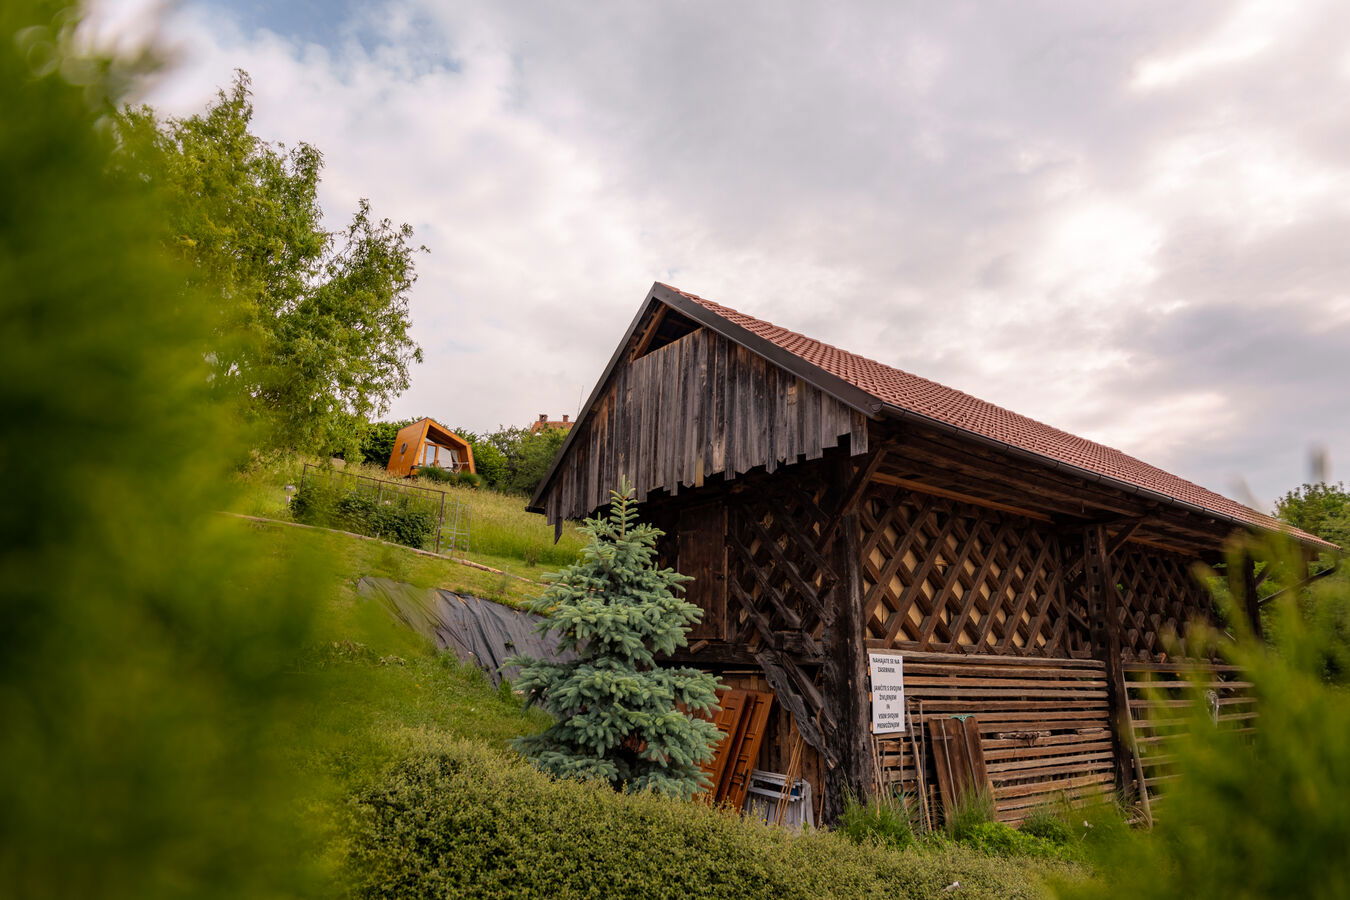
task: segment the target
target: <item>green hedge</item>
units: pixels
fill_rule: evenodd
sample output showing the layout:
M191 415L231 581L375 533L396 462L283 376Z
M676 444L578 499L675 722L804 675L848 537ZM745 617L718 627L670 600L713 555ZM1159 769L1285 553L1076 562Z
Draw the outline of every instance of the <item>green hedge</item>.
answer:
M947 896L943 889L958 880L963 898L1029 898L1046 896L1037 875L1050 872L1072 877L1076 870L1063 865L991 858L959 847L903 851L857 844L832 833L794 834L696 804L643 795L620 794L600 785L551 780L526 764L475 744L452 742L419 733L409 740L408 750L382 781L360 793L354 802L347 875L356 896L371 898L820 898L824 897L891 898Z

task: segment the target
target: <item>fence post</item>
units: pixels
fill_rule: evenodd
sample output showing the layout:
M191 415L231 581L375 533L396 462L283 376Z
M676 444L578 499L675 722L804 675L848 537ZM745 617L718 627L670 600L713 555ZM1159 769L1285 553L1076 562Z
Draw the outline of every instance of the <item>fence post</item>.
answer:
M444 521L445 493L441 491L440 508L436 533L436 551L439 555L441 547L442 533Z

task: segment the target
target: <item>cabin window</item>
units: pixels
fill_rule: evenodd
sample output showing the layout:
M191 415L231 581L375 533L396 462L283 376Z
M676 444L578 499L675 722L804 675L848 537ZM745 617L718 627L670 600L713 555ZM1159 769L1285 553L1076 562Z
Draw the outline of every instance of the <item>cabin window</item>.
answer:
M404 442L401 447L400 451L400 455L406 454L408 450L408 443Z
M428 442L424 449L422 466L433 466L454 471L459 470L459 455L456 449Z
M638 345L638 351L633 358L638 358L675 342L699 329L699 323L666 307L664 313L644 339L647 343Z

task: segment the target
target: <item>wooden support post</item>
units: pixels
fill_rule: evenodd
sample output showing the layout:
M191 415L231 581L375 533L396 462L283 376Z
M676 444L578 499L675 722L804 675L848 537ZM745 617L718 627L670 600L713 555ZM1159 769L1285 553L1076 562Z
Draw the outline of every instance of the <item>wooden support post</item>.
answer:
M1112 743L1116 785L1128 796L1135 781L1134 748L1130 746L1129 699L1125 681L1121 642L1120 597L1107 550L1106 529L1099 525L1084 530L1082 563L1083 585L1094 653L1106 664L1108 707L1112 726ZM1147 788L1139 783L1136 789L1141 792Z
M839 763L825 773L825 789L822 805L822 819L825 824L835 824L841 815L848 797L865 798L871 795L877 780L877 769L871 745L870 708L867 692L867 657L862 610L863 592L861 574L860 526L855 510L846 508L839 517L833 557L838 579L828 599L836 613L825 633L824 692L825 702L834 708L836 723L825 735ZM846 460L842 460L836 472L838 489L844 497L851 473Z

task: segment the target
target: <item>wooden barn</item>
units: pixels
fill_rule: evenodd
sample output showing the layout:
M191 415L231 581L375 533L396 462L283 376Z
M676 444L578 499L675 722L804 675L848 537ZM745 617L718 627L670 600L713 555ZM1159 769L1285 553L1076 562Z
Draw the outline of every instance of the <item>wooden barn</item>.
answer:
M753 717L725 713L732 762L719 758L717 775L730 765L803 777L821 801L817 818L833 821L845 795L900 789L917 796L931 819L963 788L987 787L1003 820L1016 821L1047 800L1120 790L1143 800L1164 771L1148 751L1153 699L1139 687L1145 678L1175 678L1192 663L1175 642L1191 620L1214 621L1213 603L1192 573L1197 563L1219 564L1234 533L1283 529L1272 518L1136 459L927 380L657 283L634 318L529 507L555 524L595 513L624 475L633 482L646 519L666 530L665 561L694 578L687 594L706 614L674 661L716 672ZM1256 713L1240 679L1217 664L1207 669L1218 717L1248 728ZM1291 533L1310 555L1332 546L1306 533ZM868 670L899 656L884 683L870 684ZM722 780L718 795L739 802L745 788ZM1239 583L1253 589L1256 578L1248 556Z
M472 448L467 441L430 418L424 418L406 426L398 432L386 470L395 475L406 477L414 474L418 468L433 467L456 472L475 472Z

